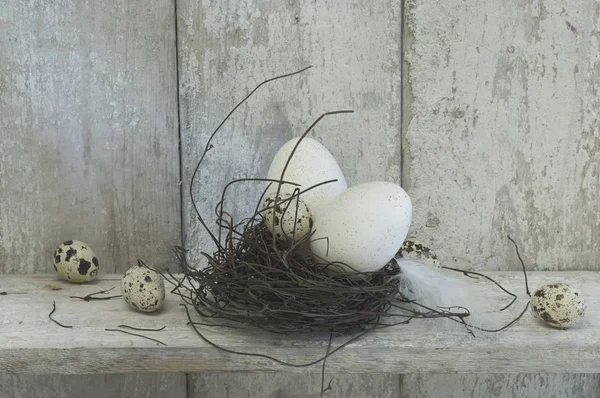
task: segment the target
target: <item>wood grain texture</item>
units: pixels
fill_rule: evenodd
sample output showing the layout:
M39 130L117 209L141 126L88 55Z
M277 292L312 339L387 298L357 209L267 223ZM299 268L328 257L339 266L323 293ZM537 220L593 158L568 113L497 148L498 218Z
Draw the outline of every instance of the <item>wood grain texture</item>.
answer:
M481 397L510 398L516 397L527 398L545 397L550 398L576 397L581 398L594 398L600 396L600 377L597 373L589 375L585 374L578 375L564 374L505 374L485 375L402 375L401 393L400 398L418 398L422 397L435 398L462 398L469 397L476 398Z
M170 256L171 245L180 241L179 178L176 65L174 3L169 0L121 0L83 3L77 0L28 2L8 0L0 8L0 215L0 273L52 272L52 253L61 240L76 239L88 243L100 258L101 272L124 271L138 256L159 264Z
M413 233L433 247L443 261L478 269L516 269L520 266L506 237L507 232L519 241L526 264L535 270L600 269L600 203L597 199L600 192L600 117L600 42L600 1L519 0L467 1L406 0L405 22L407 80L405 84L404 181L414 202Z
M90 285L76 285L58 280L53 276L31 276L5 275L0 281L0 307L0 370L10 374L82 374L148 372L206 372L273 371L308 374L320 374L320 364L308 367L287 367L262 358L229 354L212 347L199 338L189 325L178 296L168 294L164 309L158 314L135 313L122 299L89 302L68 298L110 288L119 282L119 276L106 276ZM332 374L357 373L517 373L521 372L600 373L600 342L597 338L600 327L600 274L596 272L575 271L570 273L535 272L530 275L531 286L537 286L559 280L577 287L588 304L588 311L584 320L568 331L551 329L536 321L528 314L511 328L501 333L477 333L474 338L460 325L447 325L441 320L422 320L370 333L331 356L327 362L327 370ZM298 364L314 361L325 353L329 336L309 335L272 335L253 330L200 326L202 333L217 344L232 350L270 355L281 360ZM145 334L163 341L167 346L137 337L103 330L121 324L142 327L167 327L164 331ZM518 292L523 286L522 274L515 272L490 272L490 276L502 283L507 289ZM502 305L510 300L496 289L483 293L486 297L474 296L473 300L492 300ZM74 328L65 330L47 319L55 299L57 307L54 318ZM509 320L524 307L522 298L505 316ZM337 347L347 341L348 337L334 338L332 347ZM193 319L202 320L194 314Z
M190 398L218 397L239 398L321 398L321 375L315 374L261 373L252 372L247 374L231 373L209 373L197 374L192 377L190 384ZM375 375L367 374L358 375L354 374L325 374L325 388L331 380L331 389L322 396L330 398L398 398L400 394L400 375L380 374Z
M182 135L185 196L184 214L188 247L192 248L191 259L199 259L199 250L212 251L214 247L196 221L187 196L191 174L212 131L239 100L265 79L314 65L310 72L265 86L225 124L197 180L196 193L201 213L213 224L214 207L225 184L235 177L265 177L272 158L283 143L302 134L320 114L332 110L353 109L355 114L332 116L322 121L311 136L324 144L336 158L350 185L371 180L400 181L400 109L401 83L400 71L401 3L393 0L370 3L355 0L344 2L317 2L256 0L243 2L180 0L178 10ZM225 208L238 216L251 215L265 184L248 183L231 190Z
M162 374L140 374L73 376L44 376L0 375L0 396L4 398L79 398L83 397L90 398L105 398L109 397L130 398L186 398L186 375L166 373Z

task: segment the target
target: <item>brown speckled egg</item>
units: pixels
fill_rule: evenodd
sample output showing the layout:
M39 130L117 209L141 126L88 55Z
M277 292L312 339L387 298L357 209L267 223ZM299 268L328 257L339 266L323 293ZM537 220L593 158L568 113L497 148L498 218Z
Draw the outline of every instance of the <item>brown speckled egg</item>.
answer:
M88 245L82 242L74 240L69 240L60 244L54 253L54 267L57 273L61 278L69 281L78 283L91 281L97 276L99 268L99 262L94 253Z
M291 194L287 193L280 193L275 201L276 192L267 196L264 202L264 209L266 209L264 216L267 227L276 238L281 241L291 241L293 237L296 242L311 232L313 221L310 211L304 202L296 195L293 199Z
M543 286L535 291L532 295L531 300L531 307L534 317L539 319L550 326L558 328L567 328L571 326L581 319L585 312L586 306L583 298L577 290L566 284L562 283L556 283Z
M414 259L425 264L430 266L439 268L441 265L436 255L427 247L417 240L412 238L410 238L405 240L398 254L404 258L410 259Z
M135 266L126 271L122 279L121 288L121 292L124 299L131 307L139 311L146 312L154 312L161 308L165 299L165 287L162 277L157 272L146 267L141 262Z

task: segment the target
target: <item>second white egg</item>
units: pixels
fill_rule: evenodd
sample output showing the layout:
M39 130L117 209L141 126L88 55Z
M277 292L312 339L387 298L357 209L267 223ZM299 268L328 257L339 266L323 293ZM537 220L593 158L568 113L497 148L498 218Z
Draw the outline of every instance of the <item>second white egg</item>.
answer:
M385 266L393 257L400 248L408 233L412 216L412 203L406 192L398 185L387 182L376 181L353 186L313 213L315 232L311 240L311 249L318 258L331 262L341 262L361 272L374 272Z
M295 188L306 189L323 182L333 180L337 181L322 185L304 193L300 197L311 212L317 210L320 206L326 204L348 188L342 171L331 153L319 142L310 138L304 138L297 147L284 174L283 180L300 184L298 188L289 184L283 184L278 192L292 194ZM288 159L299 139L294 138L282 146L275 156L268 171L267 178L279 180ZM279 184L273 183L267 191L267 195L277 192Z

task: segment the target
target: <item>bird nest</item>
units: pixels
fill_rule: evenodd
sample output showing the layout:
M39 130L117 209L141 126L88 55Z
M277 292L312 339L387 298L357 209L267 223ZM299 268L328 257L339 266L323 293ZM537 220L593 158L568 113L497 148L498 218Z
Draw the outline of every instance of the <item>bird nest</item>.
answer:
M305 244L292 244L275 240L263 222L245 228L236 240L228 242L223 249L208 257L209 266L202 269L195 269L188 264L184 250L180 248L176 251L183 270L189 301L201 316L231 321L277 333L328 332L335 334L345 334L372 328L382 324L381 319L390 316L389 311L399 299L399 281L395 277L399 272L398 266L390 263L377 272L361 273L345 270L341 264L316 262Z
M285 179L285 167L280 180L250 178L231 181L223 190L221 200L216 207L218 233L213 233L196 207L194 183L207 154L213 147L211 142L225 121L261 86L271 81L303 72L306 68L300 71L276 77L262 82L231 111L210 137L192 176L189 193L190 199L199 221L214 242L216 249L212 254L202 252L209 264L204 267L195 267L189 264L186 249L179 247L174 249L183 273L183 278L168 277L175 286L173 291L178 294L204 318L221 320L228 324L239 324L278 333L326 332L335 335L351 333L406 322L415 317L465 317L469 312L425 308L415 309L401 291L398 276L401 271L393 261L376 272L359 272L353 269L351 264L333 263L317 257L310 250L310 234L298 240L282 241L275 238L265 224L264 217L263 199L266 188L257 205L255 213L240 223L235 223L232 216L223 209L227 188L241 181L255 181L263 183L299 185ZM302 135L295 148L321 119L330 115L353 112L346 110L324 113ZM293 196L272 206L282 205L309 190L332 181L325 181L301 192L298 188ZM287 204L288 211L298 210ZM293 150L288 160L295 154Z
M231 111L211 135L191 178L189 196L198 220L210 237L216 248L212 253L201 252L209 263L201 268L188 263L187 248L175 247L175 254L181 266L182 277L170 274L167 278L174 286L173 292L183 298L190 323L201 337L211 345L223 349L207 339L198 329L188 310L189 305L204 319L202 325L258 328L269 332L286 334L307 333L327 333L331 336L358 333L358 337L371 330L409 322L415 318L448 318L467 325L468 310L462 307L444 308L428 308L408 299L399 278L401 271L396 262L392 261L376 272L358 272L349 264L330 262L315 256L310 249L310 234L298 240L282 241L275 238L267 227L264 215L269 208L263 208L264 191L256 206L254 214L237 223L229 213L223 209L227 189L232 185L244 181L256 181L262 183L299 185L285 179L285 167L279 180L249 178L234 180L225 186L216 210L218 232L213 232L196 206L194 181L207 154L213 147L211 142L220 128L239 106L264 84L271 81L303 72L307 69L266 80L260 84ZM320 120L327 116L352 111L336 111L322 114L302 135L296 147ZM301 192L298 188L292 197L281 201L290 201L315 187L310 187ZM294 206L287 205L288 211L295 211ZM352 337L347 343L356 340ZM273 359L266 355L258 355Z

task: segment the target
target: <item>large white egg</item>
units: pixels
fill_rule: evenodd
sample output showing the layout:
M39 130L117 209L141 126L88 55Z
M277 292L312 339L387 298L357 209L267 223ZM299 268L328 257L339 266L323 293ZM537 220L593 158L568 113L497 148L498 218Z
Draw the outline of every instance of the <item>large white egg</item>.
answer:
M376 181L353 186L313 213L315 235L311 239L311 249L316 256L329 262L342 262L361 272L374 272L385 266L394 256L400 248L408 233L412 216L412 206L410 198L401 187L393 183Z
M320 183L331 180L337 179L337 181L320 186L300 195L300 199L307 205L310 212L317 210L320 206L327 203L348 188L341 169L332 155L322 144L312 138L304 138L294 153L284 175L283 180L300 184L299 188L303 190ZM299 138L294 138L282 146L275 156L268 171L267 178L279 180L286 163ZM292 194L296 187L289 184L282 184L279 192ZM268 190L267 195L277 192L279 184L273 182Z

